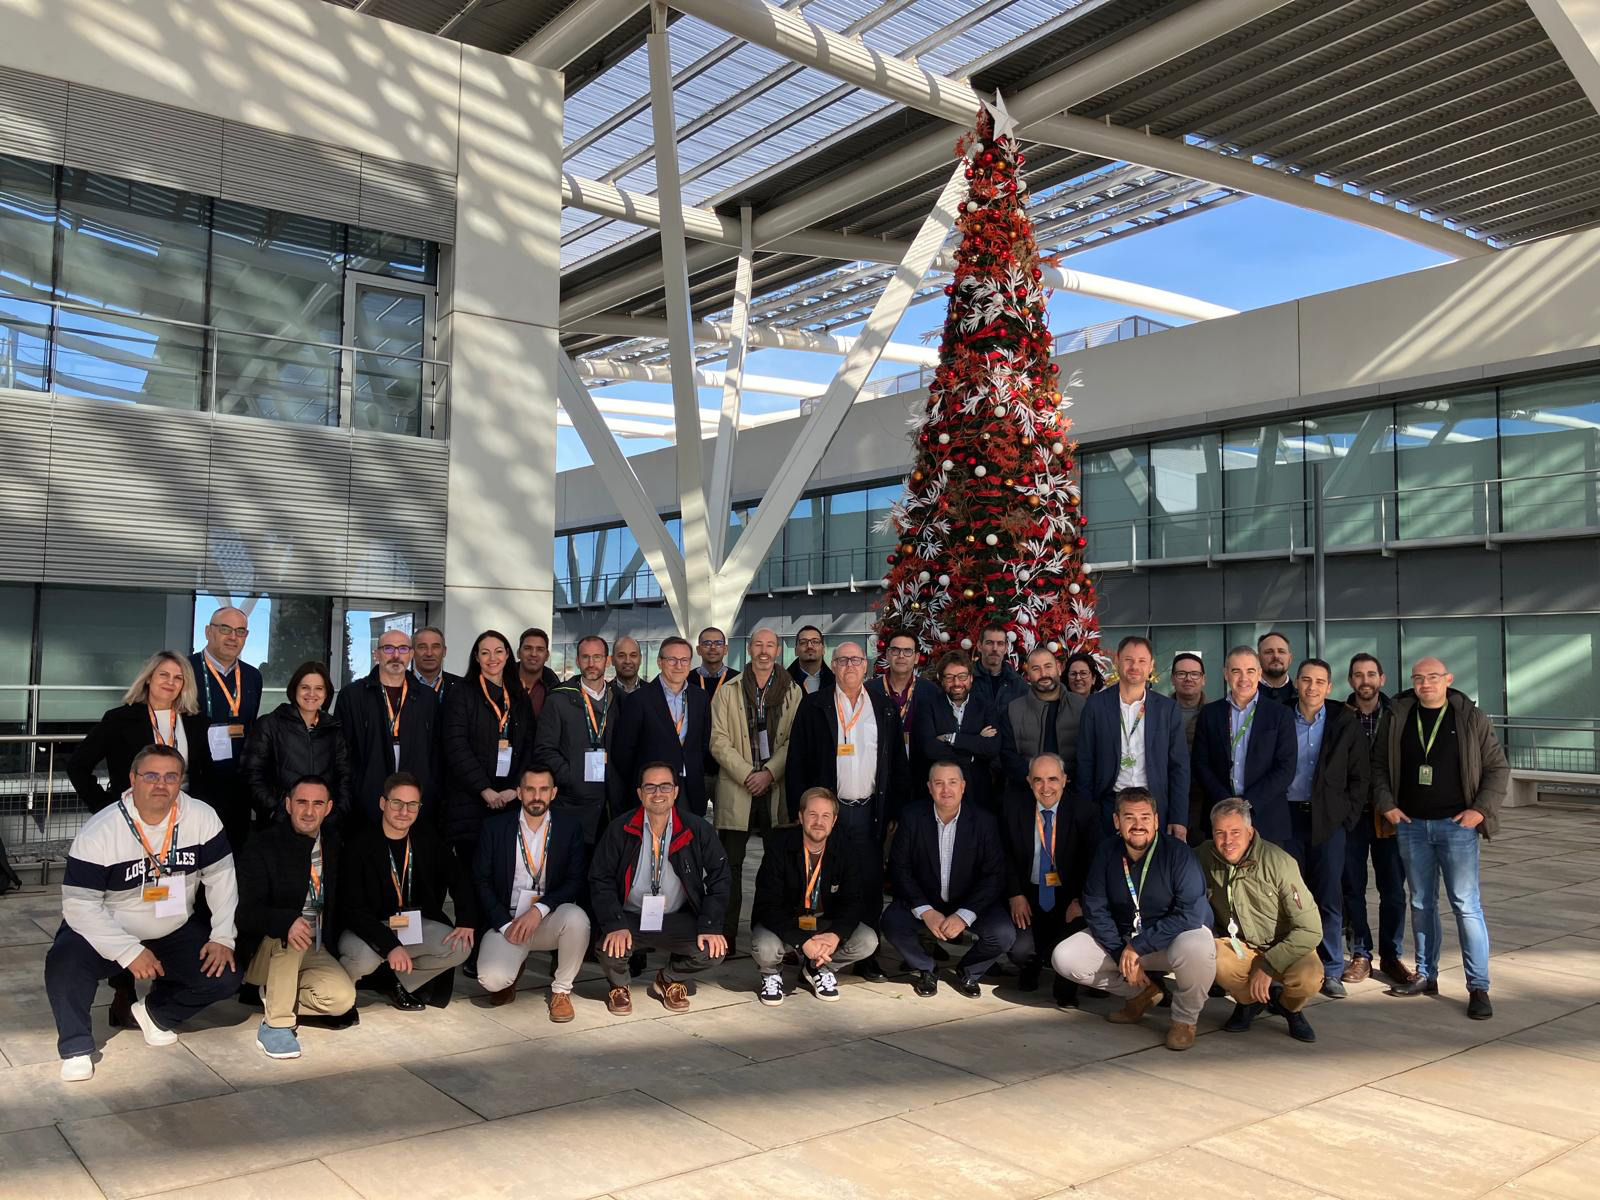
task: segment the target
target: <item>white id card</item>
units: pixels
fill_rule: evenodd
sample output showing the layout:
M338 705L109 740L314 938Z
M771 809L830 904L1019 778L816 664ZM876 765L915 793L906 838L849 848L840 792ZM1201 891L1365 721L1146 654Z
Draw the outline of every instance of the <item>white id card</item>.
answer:
M607 753L604 749L586 751L584 757L584 782L604 782L606 778L606 771Z
M233 756L231 735L229 726L224 724L210 725L207 730L207 737L208 747L212 760L218 762L230 760Z
M642 898L641 906L640 927L641 932L661 931L665 914L665 896L647 895Z
M511 770L512 748L508 745L498 749L497 753L495 774L498 779L509 776Z
M395 742L392 747L392 754L394 766L394 770L398 772L400 768L400 746Z
M160 881L161 885L167 888L167 898L153 904L152 915L156 917L183 916L187 915L186 902L186 886L187 876L183 874L163 874Z
M533 892L528 889L519 888L514 890L513 901L513 917L517 919L528 912L533 902Z
M768 731L764 729L758 733L758 757L764 762L771 757Z
M420 910L407 910L398 915L405 917L406 923L403 927L394 930L401 945L409 946L421 944L424 938L421 915Z

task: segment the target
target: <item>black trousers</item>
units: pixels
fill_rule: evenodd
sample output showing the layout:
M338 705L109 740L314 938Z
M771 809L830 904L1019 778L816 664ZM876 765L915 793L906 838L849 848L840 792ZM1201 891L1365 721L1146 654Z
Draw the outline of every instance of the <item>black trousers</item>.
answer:
M881 827L873 818L877 802L869 800L861 803L841 803L836 830L842 834L856 856L863 900L861 921L875 931L879 930L883 906L883 843Z

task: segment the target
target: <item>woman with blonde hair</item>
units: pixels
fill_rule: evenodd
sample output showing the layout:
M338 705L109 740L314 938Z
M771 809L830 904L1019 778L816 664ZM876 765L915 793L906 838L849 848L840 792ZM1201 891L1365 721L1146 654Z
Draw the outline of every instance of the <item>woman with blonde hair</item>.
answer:
M139 751L152 744L177 747L187 766L184 790L193 796L201 794L197 781L203 778L210 763L205 724L199 714L198 691L190 661L172 650L161 650L147 660L124 695L122 704L107 711L85 737L68 763L67 772L76 793L91 812L97 812L115 802L130 786L131 763ZM109 779L103 787L95 777L95 769L104 761Z

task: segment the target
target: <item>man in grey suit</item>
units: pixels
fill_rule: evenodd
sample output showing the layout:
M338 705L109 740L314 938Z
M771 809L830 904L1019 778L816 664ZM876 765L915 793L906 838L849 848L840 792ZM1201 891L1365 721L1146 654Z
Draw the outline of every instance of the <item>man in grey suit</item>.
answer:
M1027 693L1010 701L1001 713L1001 770L1005 778L1005 794L1025 799L1031 795L1028 779L1029 765L1040 754L1057 754L1069 768L1075 764L1079 722L1087 698L1063 688L1060 663L1055 654L1045 647L1038 647L1029 654L1024 665L1024 677L1029 689Z

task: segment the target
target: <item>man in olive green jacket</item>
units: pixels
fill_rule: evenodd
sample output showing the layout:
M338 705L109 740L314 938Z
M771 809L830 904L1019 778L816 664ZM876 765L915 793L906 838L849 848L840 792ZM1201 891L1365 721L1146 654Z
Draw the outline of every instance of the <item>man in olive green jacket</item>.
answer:
M795 713L805 692L777 663L781 645L775 632L764 627L751 634L749 662L744 672L717 689L711 704L710 750L719 765L711 816L729 863L730 891L726 909L724 934L732 954L740 927L743 898L743 862L750 837L790 821L784 798L784 781L789 740Z
M1285 1017L1291 1036L1302 1042L1315 1042L1315 1034L1301 1010L1322 985L1323 967L1316 951L1323 934L1320 913L1292 855L1258 835L1252 826L1249 803L1239 797L1222 800L1211 809L1212 839L1196 850L1214 917L1217 951L1216 981L1236 1002L1235 1010L1223 1027L1227 1032L1245 1032L1263 1008Z

